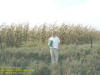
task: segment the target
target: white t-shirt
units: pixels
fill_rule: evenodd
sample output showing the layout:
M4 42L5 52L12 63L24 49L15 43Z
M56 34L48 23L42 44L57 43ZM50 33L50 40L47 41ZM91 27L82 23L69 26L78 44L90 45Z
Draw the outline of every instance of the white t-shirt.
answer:
M49 41L52 40L53 42L53 48L58 48L58 44L60 43L60 39L56 36L57 37L51 37L50 36Z

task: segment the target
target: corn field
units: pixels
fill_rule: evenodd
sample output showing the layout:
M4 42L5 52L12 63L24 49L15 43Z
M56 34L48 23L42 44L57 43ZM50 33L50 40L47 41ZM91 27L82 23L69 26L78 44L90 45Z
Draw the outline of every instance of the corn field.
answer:
M93 75L100 75L100 40L99 35L100 37L100 31L97 30L90 27L85 27L81 25L76 25L78 26L72 25L68 25L64 24L57 26L59 25L48 25L44 24L40 26L35 26L32 28L31 29L29 24L24 25L20 24L18 25L10 25L6 26L0 25L0 65L2 67L22 67L26 69L33 69L36 71L32 72L23 72L23 74L20 74L17 72L16 71L16 75ZM53 31L56 30L59 37L61 41L61 46L62 46L59 50L59 61L58 65L52 64L51 63L49 48L48 49L47 42L48 38L52 35L52 31ZM0 73L0 75L7 75L6 72L6 68L3 72L3 74ZM90 46L92 47L93 45L93 48L90 48ZM11 75L15 75L13 74L8 74ZM1 71L1 67L0 69Z
M93 29L90 27L84 27L80 25L74 26L76 25L69 25L63 24L58 26L56 25L51 25L47 26L46 24L42 24L41 26L35 26L32 28L31 29L29 24L24 25L20 24L18 25L14 25L2 26L1 24L0 29L0 43L1 47L19 47L26 44L38 43L42 42L40 43L46 43L46 42L51 35L53 30L56 30L57 31L57 35L60 37L62 45L63 44L70 44L74 43L76 44L91 43L91 40L95 40L95 41L100 39L98 36L100 36L100 31L98 31L94 29Z

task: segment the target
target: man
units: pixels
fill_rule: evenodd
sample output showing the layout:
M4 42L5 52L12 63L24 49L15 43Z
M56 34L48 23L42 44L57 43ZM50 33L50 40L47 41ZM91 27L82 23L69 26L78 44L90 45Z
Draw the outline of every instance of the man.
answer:
M51 60L52 65L54 63L56 63L57 65L58 61L58 51L60 43L60 39L57 37L56 32L57 31L53 31L52 34L53 35L49 38L48 43L48 44L50 48Z

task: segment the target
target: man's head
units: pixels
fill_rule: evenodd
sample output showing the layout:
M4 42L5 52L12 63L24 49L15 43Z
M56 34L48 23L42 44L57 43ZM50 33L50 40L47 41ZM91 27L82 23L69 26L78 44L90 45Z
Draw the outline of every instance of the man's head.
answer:
M53 31L52 34L53 37L57 36L56 35L56 31Z

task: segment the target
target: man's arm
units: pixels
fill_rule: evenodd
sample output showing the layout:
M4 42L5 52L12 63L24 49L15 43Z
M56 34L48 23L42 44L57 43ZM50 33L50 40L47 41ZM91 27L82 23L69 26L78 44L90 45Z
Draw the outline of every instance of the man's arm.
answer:
M48 45L50 38L47 40L47 45Z
M58 46L59 50L61 47L61 43L59 43Z
M58 37L58 47L60 50L61 46L60 39Z

